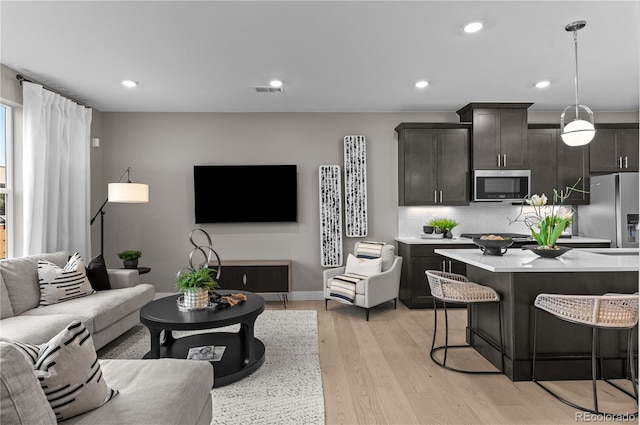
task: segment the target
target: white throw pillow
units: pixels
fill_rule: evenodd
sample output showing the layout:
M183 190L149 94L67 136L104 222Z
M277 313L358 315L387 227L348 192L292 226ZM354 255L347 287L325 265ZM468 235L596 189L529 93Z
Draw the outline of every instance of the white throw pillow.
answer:
M351 254L349 254L347 260L345 271L345 274L352 273L366 276L370 276L381 273L382 260L381 258L371 259L366 259L358 258Z
M93 294L95 293L87 277L84 261L78 253L75 253L69 260L65 266L61 268L55 264L45 260L38 260L38 276L40 288L40 299L39 306L45 306Z
M89 411L101 406L117 395L118 391L110 388L104 380L91 335L83 324L79 321L74 321L50 340L40 346L16 342L12 342L32 363L41 386L58 422ZM38 357L33 358L36 352Z

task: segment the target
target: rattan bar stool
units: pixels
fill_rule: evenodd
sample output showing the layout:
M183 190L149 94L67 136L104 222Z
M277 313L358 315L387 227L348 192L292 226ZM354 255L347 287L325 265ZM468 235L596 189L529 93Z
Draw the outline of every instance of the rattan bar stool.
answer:
M446 369L457 372L473 374L504 374L503 333L502 328L502 305L499 294L491 288L470 281L462 275L433 270L425 271L430 286L434 307L434 330L430 356L433 362ZM469 344L455 345L449 345L449 333L447 307L447 303L461 304L488 303L498 303L500 342L499 346L480 331L469 326L469 330L496 349L500 351L501 361L500 371L491 371L465 370L447 366L448 348L471 348ZM445 319L445 345L436 347L437 325L438 308L436 300L442 301ZM434 353L440 350L444 350L444 356L442 362L435 358Z
M539 294L534 301L535 311L532 368L532 380L550 394L560 401L574 408L587 412L603 415L614 415L616 414L599 411L597 394L598 366L600 366L600 379L638 401L638 387L636 379L636 373L632 351L632 333L638 322L638 307L639 297L636 293L632 295L616 294L606 294L601 296L581 295ZM593 404L593 409L578 405L559 396L536 379L537 341L537 323L539 310L543 310L561 320L580 325L592 327L592 350L591 357ZM626 378L632 382L633 394L603 377L602 358L599 353L598 329L614 329L627 330L627 361L631 376Z

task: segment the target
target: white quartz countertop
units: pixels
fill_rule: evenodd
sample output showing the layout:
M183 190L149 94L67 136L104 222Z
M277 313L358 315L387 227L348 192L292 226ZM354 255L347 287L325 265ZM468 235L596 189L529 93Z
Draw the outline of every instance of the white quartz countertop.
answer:
M591 252L589 250L573 249L554 259L543 258L528 250L510 248L503 256L496 256L484 255L480 250L458 249L439 249L434 249L435 253L455 260L493 272L604 272L639 271L640 255L629 255L629 252L620 252L614 255Z
M440 238L434 239L422 239L416 236L417 237L396 237L395 240L402 243L409 244L434 244L438 245L463 244L468 244L473 245L473 241L469 238L454 237L453 239ZM556 242L561 245L566 244L593 243L605 243L610 244L610 239L603 239L574 236L570 238L561 238ZM530 243L535 244L535 241Z

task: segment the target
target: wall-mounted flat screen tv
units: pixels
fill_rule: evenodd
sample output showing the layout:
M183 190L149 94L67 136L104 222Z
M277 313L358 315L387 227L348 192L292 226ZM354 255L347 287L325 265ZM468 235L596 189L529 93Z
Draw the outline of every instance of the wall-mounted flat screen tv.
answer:
M297 165L199 165L194 167L195 217L195 223L289 222L297 222Z

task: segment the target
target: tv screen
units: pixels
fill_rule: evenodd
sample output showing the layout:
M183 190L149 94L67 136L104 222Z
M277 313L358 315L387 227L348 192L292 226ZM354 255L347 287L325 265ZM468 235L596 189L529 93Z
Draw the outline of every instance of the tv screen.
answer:
M195 223L229 223L252 222L297 222L297 165L204 165L194 167Z

